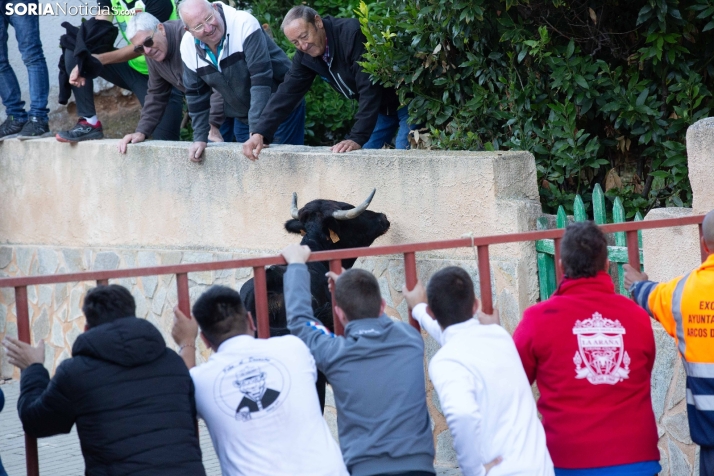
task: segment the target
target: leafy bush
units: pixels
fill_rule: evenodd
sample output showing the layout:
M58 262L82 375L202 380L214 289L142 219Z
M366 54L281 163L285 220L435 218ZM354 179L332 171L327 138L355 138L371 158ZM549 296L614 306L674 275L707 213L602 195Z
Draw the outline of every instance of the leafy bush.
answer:
M368 44L363 66L379 81L397 88L404 104L412 97L410 111L413 122L427 124L434 147L468 149L526 149L535 155L544 210L552 212L561 204L571 212L576 192L587 198L595 183L601 183L611 199L621 196L629 217L657 206L688 206L692 201L684 142L687 126L709 114L714 104L710 91L714 69L714 0L576 0L567 3L560 0L386 0L372 5L361 4L358 13Z

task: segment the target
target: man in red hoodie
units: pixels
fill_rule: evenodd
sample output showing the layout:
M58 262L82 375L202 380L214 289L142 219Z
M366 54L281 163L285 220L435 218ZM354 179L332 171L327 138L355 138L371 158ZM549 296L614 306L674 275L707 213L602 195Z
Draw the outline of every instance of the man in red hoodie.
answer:
M561 244L561 262L564 278L551 298L527 309L513 336L525 370L531 384L536 380L541 395L537 403L545 430L547 444L554 463L556 476L652 476L660 472L657 428L651 401L651 374L655 358L655 341L649 316L633 301L615 293L614 285L607 271L609 267L606 237L592 221L568 225Z

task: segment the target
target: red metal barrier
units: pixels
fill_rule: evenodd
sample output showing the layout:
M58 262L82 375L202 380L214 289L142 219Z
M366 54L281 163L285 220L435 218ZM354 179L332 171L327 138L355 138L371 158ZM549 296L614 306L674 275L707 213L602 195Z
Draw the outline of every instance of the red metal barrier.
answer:
M106 285L112 279L158 275L175 274L178 294L178 306L186 315L190 315L188 273L250 267L254 269L254 278L258 335L261 339L269 337L269 322L265 266L287 264L281 255L257 258L116 270L97 271L24 277L0 278L0 287L15 287L17 324L19 339L31 344L27 297L27 286L86 281L96 281L98 285ZM338 274L341 272L341 260L349 258L403 254L405 265L405 282L408 290L413 289L417 282L416 252L472 247L477 248L480 289L483 311L490 314L493 308L489 258L489 246L501 244L548 239L554 239L556 262L560 256L560 242L565 229L554 229L541 231L408 244L318 252L311 254L309 261L330 261L330 270ZM663 228L691 225L698 225L701 238L703 215L690 217L622 223L600 226L605 233L626 232L629 264L636 269L640 269L637 230ZM28 476L39 476L39 466L36 440L26 435L26 459ZM337 317L334 322L336 334L341 335L344 330ZM558 282L562 278L560 266L556 265ZM416 329L420 328L410 315L410 322ZM702 248L702 261L706 260L706 254Z

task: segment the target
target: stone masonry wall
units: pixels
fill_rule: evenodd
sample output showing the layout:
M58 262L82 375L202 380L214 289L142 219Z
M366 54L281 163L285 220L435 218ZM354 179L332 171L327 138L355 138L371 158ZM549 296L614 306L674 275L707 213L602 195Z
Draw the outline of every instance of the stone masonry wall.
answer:
M1 246L0 251L0 277L60 273L216 261L249 257L251 252L218 252L163 250L87 248L63 248L20 246ZM85 320L81 310L84 293L95 285L93 281L28 287L29 314L34 344L43 338L46 344L45 365L52 373L60 363L71 356L71 347L78 335L84 331ZM178 304L175 275L165 275L115 280L111 282L128 287L137 303L137 315L150 321L159 329L170 347L175 348L171 335L172 309ZM407 321L407 306L401 292L404 281L404 269L402 258L368 258L359 260L355 266L371 271L378 279L382 294L387 304L386 313L392 318ZM433 424L435 443L437 447L437 463L441 466L457 466L450 435L435 390L427 378L428 404ZM189 289L192 303L209 285L220 284L239 289L245 281L252 277L252 270L248 268L189 274ZM428 259L418 255L418 274L422 280L428 280L433 273L446 266L457 265L467 270L474 280L478 292L479 279L475 260L456 260ZM10 289L0 289L0 339L5 335L17 336L14 292ZM336 438L336 410L329 394L325 416ZM19 379L19 371L9 364L3 356L0 377ZM438 344L424 333L426 350L425 371L429 361L439 348ZM201 339L197 339L200 364L211 355ZM493 266L496 270L502 264L497 262Z

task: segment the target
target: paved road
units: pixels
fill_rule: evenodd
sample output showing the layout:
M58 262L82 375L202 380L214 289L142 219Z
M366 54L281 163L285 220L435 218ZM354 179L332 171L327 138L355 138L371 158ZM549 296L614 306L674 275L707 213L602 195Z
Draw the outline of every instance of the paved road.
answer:
M17 401L19 394L19 382L13 381L4 384L0 387L6 396L5 408L0 414L0 456L8 476L22 476L26 474L24 443L24 434L16 410ZM38 440L38 448L40 463L40 471L41 475L64 476L80 476L84 474L84 465L75 426L69 435L62 435ZM208 476L221 476L220 466L204 423L199 420L200 440L202 449L204 465ZM437 468L437 476L461 476L458 470L444 468Z

